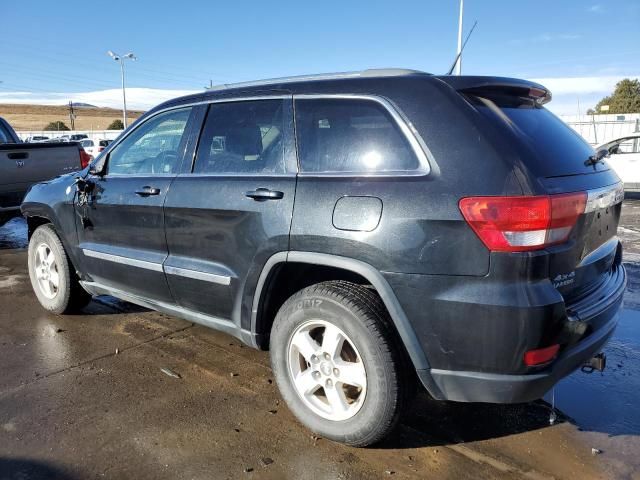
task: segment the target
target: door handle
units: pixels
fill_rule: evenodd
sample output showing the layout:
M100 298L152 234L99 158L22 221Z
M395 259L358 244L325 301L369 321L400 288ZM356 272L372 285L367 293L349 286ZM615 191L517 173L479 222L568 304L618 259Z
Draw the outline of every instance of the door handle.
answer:
M145 196L159 195L160 193L160 189L158 188L147 186L145 186L140 189L135 191L136 194L140 196L147 197Z
M28 152L14 152L8 154L8 158L14 160L21 160L26 159L30 156Z
M282 199L284 197L284 193L280 191L270 190L266 188L259 188L253 191L249 191L245 192L245 196L257 201L261 201Z

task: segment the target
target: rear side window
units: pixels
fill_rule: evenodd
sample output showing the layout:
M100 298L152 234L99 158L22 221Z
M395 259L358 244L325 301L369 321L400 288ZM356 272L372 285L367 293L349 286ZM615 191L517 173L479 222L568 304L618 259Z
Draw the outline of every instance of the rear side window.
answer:
M506 130L515 135L518 147L522 149L523 157L528 159L530 168L543 177L550 177L594 172L594 167L585 165L585 161L594 153L592 147L572 129L547 109L524 98L505 96L490 97L468 96L478 111L482 113L488 121L502 130ZM600 170L606 168L601 162L597 168Z
M199 143L194 173L231 174L258 174L281 173L285 172L284 155L284 134L283 113L284 101L280 99L216 103L210 105L205 124Z
M620 139L610 144L609 145L609 150L611 154L621 154L640 153L640 137L629 137L627 138Z
M375 173L379 172L416 170L421 166L406 138L389 112L379 103L371 100L351 99L328 99L299 99L295 101L296 123L300 167L302 172Z

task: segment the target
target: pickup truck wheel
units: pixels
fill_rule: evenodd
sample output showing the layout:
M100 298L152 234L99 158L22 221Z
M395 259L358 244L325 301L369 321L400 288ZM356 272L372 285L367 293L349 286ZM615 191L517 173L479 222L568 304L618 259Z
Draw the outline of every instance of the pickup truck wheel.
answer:
M58 314L67 313L78 310L87 305L92 298L82 287L61 242L54 229L50 224L39 226L33 233L29 242L28 257L28 268L32 286L40 303L45 309Z
M283 397L296 417L311 430L326 438L354 446L366 446L377 442L389 433L399 420L400 413L410 396L409 380L403 350L399 344L384 305L375 291L360 285L343 281L331 281L317 284L304 289L289 298L283 305L275 318L270 340L271 360L276 380Z

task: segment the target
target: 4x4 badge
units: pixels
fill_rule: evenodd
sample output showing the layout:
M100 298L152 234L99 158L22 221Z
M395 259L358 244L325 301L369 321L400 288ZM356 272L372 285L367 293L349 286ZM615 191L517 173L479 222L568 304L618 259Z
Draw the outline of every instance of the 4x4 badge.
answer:
M554 287L557 288L572 284L575 282L575 271L564 274L560 274L555 277L552 282Z

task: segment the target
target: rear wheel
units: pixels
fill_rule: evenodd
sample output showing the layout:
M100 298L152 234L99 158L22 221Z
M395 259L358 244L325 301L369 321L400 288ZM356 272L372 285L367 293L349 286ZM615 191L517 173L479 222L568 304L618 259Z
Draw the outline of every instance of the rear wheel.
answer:
M59 238L50 223L39 227L35 230L29 242L28 257L28 268L32 286L40 303L45 309L57 314L68 313L78 310L87 305L92 297L80 286L79 280Z
M311 286L295 294L285 302L276 316L271 335L271 353L272 365L279 388L290 409L302 423L321 436L354 446L366 446L381 440L397 423L404 404L410 396L404 353L397 340L384 305L375 291L357 284L341 281L330 281Z

